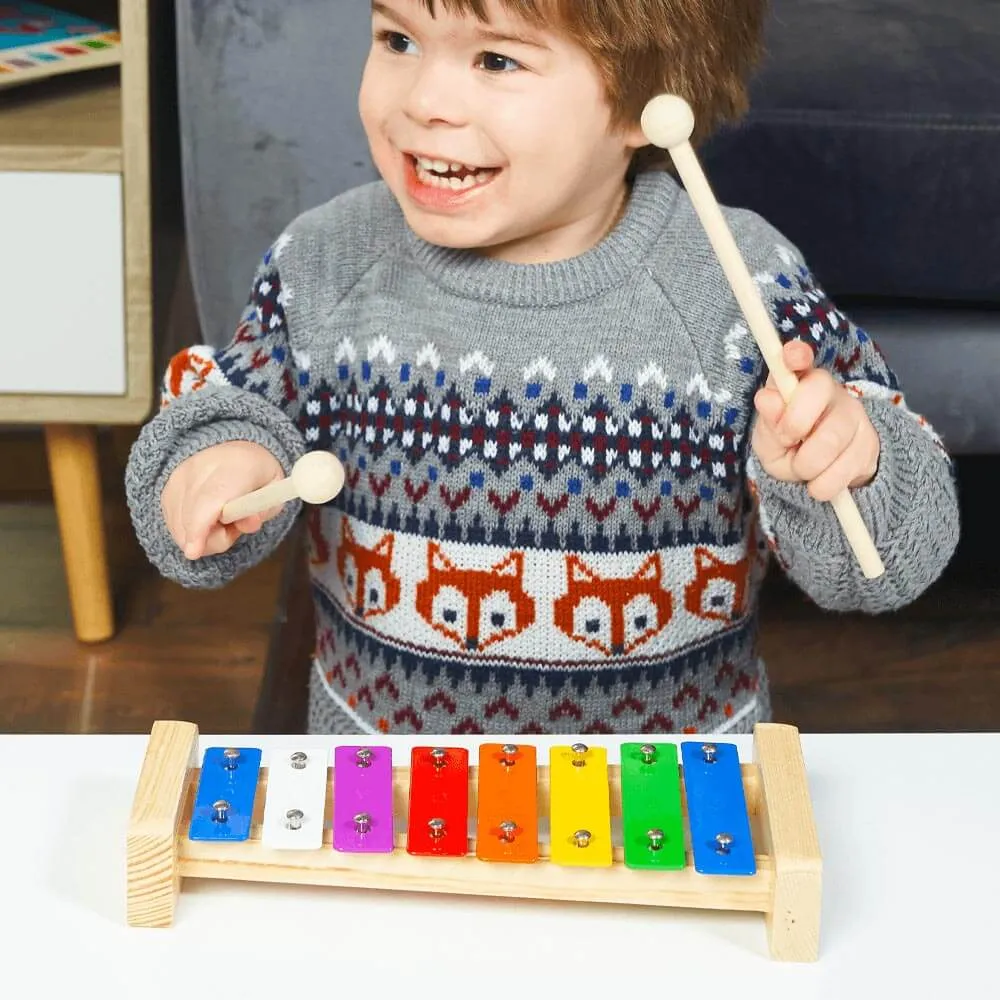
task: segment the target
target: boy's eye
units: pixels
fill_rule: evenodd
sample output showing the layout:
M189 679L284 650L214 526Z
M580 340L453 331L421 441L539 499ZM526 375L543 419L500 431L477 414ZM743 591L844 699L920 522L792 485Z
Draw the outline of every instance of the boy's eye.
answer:
M481 57L481 62L482 68L489 72L503 72L520 68L520 64L515 60L497 53L491 52L484 52Z
M401 54L406 54L408 50L408 46L413 44L409 37L397 31L386 30L379 32L379 40L389 49L394 52Z

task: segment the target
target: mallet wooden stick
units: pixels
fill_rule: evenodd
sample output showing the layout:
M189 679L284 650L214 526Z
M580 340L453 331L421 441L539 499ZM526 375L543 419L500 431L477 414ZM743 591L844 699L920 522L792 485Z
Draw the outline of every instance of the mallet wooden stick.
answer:
M798 379L784 363L781 342L718 203L689 141L695 124L692 109L684 99L676 95L664 94L654 98L646 105L641 120L644 133L651 143L669 152L758 346L781 394L787 404L798 385ZM849 490L845 489L831 500L843 530L865 576L870 579L879 578L886 570Z
M339 493L345 480L344 468L333 454L323 451L312 451L300 457L293 467L290 476L235 499L225 504L220 515L220 521L228 525L242 518L280 506L293 499L299 498L310 504L326 503Z

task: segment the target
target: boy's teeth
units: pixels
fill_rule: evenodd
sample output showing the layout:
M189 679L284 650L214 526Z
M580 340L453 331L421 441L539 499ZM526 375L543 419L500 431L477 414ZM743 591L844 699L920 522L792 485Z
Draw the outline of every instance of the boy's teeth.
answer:
M417 162L424 170L442 174L449 172L449 169L457 171L462 169L462 165L456 163L450 164L446 161L429 159L424 157L417 157Z
M416 157L418 163L420 167L427 171L440 174L468 172L466 173L474 173L475 169L459 162L449 162L441 160L434 160L424 157Z
M457 191L471 188L489 181L495 172L491 170L480 170L473 173L474 169L459 163L449 163L424 157L416 157L418 178L423 184ZM452 176L444 176L450 172L455 173L467 172L464 177Z

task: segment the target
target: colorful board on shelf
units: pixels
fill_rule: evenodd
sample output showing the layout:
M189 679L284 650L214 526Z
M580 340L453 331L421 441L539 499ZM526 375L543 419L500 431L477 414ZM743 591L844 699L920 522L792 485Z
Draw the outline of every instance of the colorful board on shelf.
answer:
M119 64L121 60L121 39L116 27L45 5L25 2L9 3L0 2L0 87L75 71Z

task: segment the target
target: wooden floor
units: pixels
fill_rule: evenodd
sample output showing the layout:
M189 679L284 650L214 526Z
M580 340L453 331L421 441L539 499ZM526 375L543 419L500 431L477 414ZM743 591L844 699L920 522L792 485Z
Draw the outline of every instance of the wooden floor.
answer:
M266 665L270 668L265 697L270 705L292 649L309 649L299 609L278 607L289 547L221 592L187 591L156 576L135 542L120 498L121 466L130 438L102 438L108 514L120 629L113 641L93 648L76 644L66 623L30 629L0 629L0 732L146 732L156 718L181 718L197 722L204 732L248 732L267 725L268 711L258 712ZM1000 547L995 542L984 478L1000 464L994 459L960 460L965 538L959 553L943 579L910 608L891 616L831 615L814 608L775 572L766 586L762 626L764 655L770 665L776 718L797 724L805 732L977 730L1000 730ZM0 442L0 469L19 468L17 487L0 475L0 502L48 503L44 454L39 438L20 433ZM32 571L29 565L16 567L23 578Z

